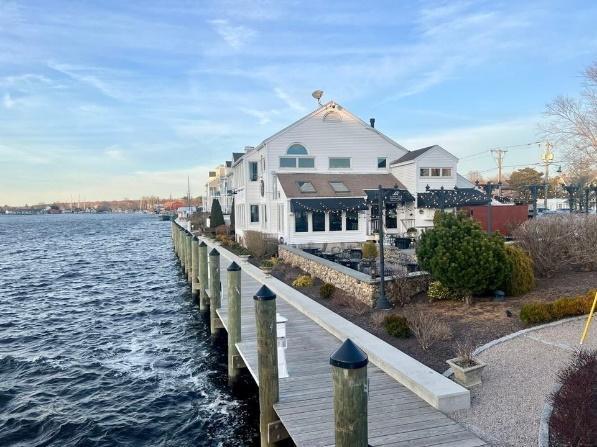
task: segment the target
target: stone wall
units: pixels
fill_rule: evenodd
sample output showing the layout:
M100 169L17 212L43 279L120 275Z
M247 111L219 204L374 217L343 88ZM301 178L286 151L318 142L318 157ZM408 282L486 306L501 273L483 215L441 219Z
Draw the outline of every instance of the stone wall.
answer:
M379 279L373 279L368 275L305 252L300 249L283 245L280 245L278 249L280 259L287 263L304 271L314 277L318 278L324 282L329 283L353 296L362 303L370 307L374 306L379 293ZM428 274L421 272L416 272L408 276L407 284L404 288L410 296L425 290L428 284ZM391 281L387 279L386 284Z

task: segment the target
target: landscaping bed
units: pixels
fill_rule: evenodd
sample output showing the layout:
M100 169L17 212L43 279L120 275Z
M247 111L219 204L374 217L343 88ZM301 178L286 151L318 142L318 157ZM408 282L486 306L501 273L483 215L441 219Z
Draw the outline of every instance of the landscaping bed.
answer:
M520 307L525 303L536 301L554 301L560 297L580 295L597 286L596 272L566 272L549 279L537 279L537 286L533 291L518 297L508 298L503 302L495 302L489 297L476 297L473 306L467 306L461 301L442 300L430 302L424 293L416 296L412 303L391 311L375 311L363 305L353 296L337 288L331 299L322 299L319 294L323 282L315 278L311 286L298 288L301 292L416 359L439 372L443 372L447 367L445 360L455 357L457 341L468 339L477 346L528 327L519 319ZM407 338L398 338L388 335L383 326L383 317L389 313L401 313L415 307L421 309L424 313L446 324L451 332L451 338L438 341L427 350L423 350L414 336ZM305 272L286 264L279 264L273 268L273 276L289 284Z

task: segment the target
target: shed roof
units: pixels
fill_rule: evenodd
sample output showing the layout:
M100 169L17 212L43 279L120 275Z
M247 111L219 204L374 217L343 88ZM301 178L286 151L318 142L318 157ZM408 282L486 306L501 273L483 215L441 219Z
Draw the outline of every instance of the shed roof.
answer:
M385 188L392 188L397 185L399 189L406 189L402 183L391 174L329 174L307 173L278 173L278 178L287 198L330 197L328 198L341 197L363 197L366 195L365 190L377 189L379 185ZM313 186L316 192L301 192L298 182L310 182ZM329 183L331 182L342 182L347 188L348 192L336 192Z

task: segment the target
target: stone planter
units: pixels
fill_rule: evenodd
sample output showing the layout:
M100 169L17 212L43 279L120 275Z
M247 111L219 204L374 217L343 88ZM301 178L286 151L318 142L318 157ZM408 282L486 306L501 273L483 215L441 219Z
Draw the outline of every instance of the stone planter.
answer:
M259 267L266 276L270 276L272 272L273 269L270 267Z
M250 255L239 255L240 261L243 262L248 262L248 261L250 257Z
M459 365L460 358L454 358L446 361L451 368L454 374L454 380L458 383L467 388L470 388L482 384L482 372L486 365L485 363L475 359L475 365L471 366L463 367Z

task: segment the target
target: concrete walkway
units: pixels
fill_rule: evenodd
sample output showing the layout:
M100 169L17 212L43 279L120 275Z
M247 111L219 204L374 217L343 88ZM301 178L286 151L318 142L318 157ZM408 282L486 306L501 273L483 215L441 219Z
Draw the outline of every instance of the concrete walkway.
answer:
M537 445L540 418L547 397L555 386L557 372L566 365L574 351L579 347L579 340L587 317L530 331L488 348L477 356L488 364L483 373L483 384L471 391L471 409L455 412L452 416L495 446L528 447ZM594 319L583 346L590 349L597 349L597 320Z

